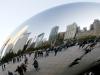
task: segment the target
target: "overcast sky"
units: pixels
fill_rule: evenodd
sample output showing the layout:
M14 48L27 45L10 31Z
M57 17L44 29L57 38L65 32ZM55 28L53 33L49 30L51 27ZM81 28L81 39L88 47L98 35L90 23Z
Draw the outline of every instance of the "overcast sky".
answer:
M100 2L99 0L0 0L0 46L1 48L2 44L9 34L10 35L16 28L17 27L22 23L28 19L36 14L38 14L40 12L45 10L59 5L71 3L76 2Z

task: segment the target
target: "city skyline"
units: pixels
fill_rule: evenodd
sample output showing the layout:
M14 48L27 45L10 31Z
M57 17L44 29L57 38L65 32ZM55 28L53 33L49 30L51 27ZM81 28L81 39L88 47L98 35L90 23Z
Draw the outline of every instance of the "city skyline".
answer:
M38 35L37 36L36 40L33 40L35 39L31 36L30 38L30 33L28 31L27 26L23 27L25 28L21 28L21 30L20 30L15 34L16 35L6 41L2 48L2 49L1 53L0 51L1 59L6 53L11 52L17 53L19 50L23 50L24 46L27 45L28 47L31 46L32 43L35 43L34 48L39 47L37 46L42 46L43 39L45 38L44 34L46 33L42 33ZM79 29L80 27L76 24L78 23L73 23L67 26L65 31L63 32L65 33L63 37L63 41L65 44L67 39L72 39L76 37L77 38L84 36L92 35L96 35L98 34L99 36L100 32L100 29L99 31L100 27L100 20L96 19L95 18L91 25L88 27L90 27L89 30L87 30L83 28L84 29ZM44 40L47 41L52 45L56 42L57 38L57 36L62 32L58 32L59 26L54 26L54 28L53 26L49 35L48 40ZM28 43L30 39L30 43L28 45ZM92 24L92 29L91 27Z
M69 4L66 4L52 8L42 12L32 17L24 22L12 33L10 37L16 36L15 37L16 40L17 36L14 35L20 30L24 28L27 30L28 30L29 34L30 32L33 34L29 35L34 38L34 37L43 32L44 34L45 32L45 38L49 38L48 37L50 33L51 28L58 25L59 27L59 31L57 32L62 32L66 31L66 26L71 24L72 23L76 22L78 26L79 25L82 29L82 27L88 27L89 29L89 25L93 23L92 22L95 20L93 19L100 19L100 13L99 15L100 11L99 12L100 8L100 4L98 3L73 3ZM84 13L82 16L83 11L87 11L87 13ZM91 8L92 6L92 10Z
M57 6L70 3L79 2L95 2L99 3L100 1L96 0L62 0L64 1L60 0L52 0L54 1L49 0L37 1L31 0L33 1L29 0L30 1L24 0L19 1L21 0L14 0L14 1L12 0L8 1L6 0L2 1L0 0L0 8L1 12L0 17L1 15L0 19L0 23L1 27L0 32L1 32L0 37L1 35L0 40L0 49L1 47L1 46L5 41L6 38L10 36L9 35L16 29L16 27L20 26L20 24L24 22L26 20L30 18L30 17L35 15L47 9Z

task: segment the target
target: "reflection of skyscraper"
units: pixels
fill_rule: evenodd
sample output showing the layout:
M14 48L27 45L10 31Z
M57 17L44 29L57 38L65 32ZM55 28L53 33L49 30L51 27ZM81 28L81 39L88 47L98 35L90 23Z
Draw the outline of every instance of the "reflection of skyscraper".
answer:
M13 52L16 53L19 51L17 50L23 50L23 48L27 41L29 36L29 34L25 33L23 35L18 38L13 48Z
M87 31L87 27L85 27L84 26L83 31Z
M7 40L2 47L0 53L1 56L6 46L10 40L10 38L8 39Z
M67 26L67 30L65 34L64 40L71 39L73 39L75 36L78 28L76 23L74 23L72 24Z
M1 55L1 58L7 54L8 53L12 51L13 46L14 45L10 43L9 45L8 43L7 47L6 45Z
M42 41L44 36L44 33L42 33L38 35L35 43L35 47L38 47L42 45Z
M27 42L27 48L29 48L30 47L32 42L32 38L30 38Z
M10 40L8 40L8 42L5 44L6 46L4 46L4 49L2 50L1 57L2 57L7 54L5 54L13 50L13 49L17 49L17 50L20 49L20 47L22 47L22 46L25 43L25 40L27 37L24 34L27 33L28 26L26 25L25 27L22 28L15 35L10 36ZM17 42L19 45L15 47L16 44ZM20 37L20 43L18 43ZM17 51L13 51L13 52L17 52ZM17 49L17 48L19 48ZM23 36L22 36L23 35ZM23 40L23 41L22 40Z
M95 29L94 28L93 24L92 23L90 26L90 31Z
M100 35L100 20L96 19L95 19L92 25L93 25L94 31L94 33Z
M49 41L50 43L54 43L56 41L58 32L59 26L54 26L56 27L53 27L50 33L49 37Z

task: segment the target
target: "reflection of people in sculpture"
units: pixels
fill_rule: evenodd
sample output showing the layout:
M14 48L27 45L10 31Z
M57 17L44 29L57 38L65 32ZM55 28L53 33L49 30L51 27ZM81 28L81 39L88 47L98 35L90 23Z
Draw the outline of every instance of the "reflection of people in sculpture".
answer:
M39 65L37 60L35 59L33 63L35 70L38 71L39 69Z
M69 66L70 67L75 66L73 65L79 64L79 60L81 60L81 58L78 58L74 60Z

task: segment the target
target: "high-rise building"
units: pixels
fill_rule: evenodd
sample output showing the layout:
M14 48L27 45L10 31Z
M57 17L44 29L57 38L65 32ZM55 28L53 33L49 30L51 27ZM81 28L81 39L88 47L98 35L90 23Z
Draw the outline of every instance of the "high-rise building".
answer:
M77 27L77 32L81 32L80 26Z
M56 42L58 32L59 26L54 26L56 27L53 27L50 33L49 38L49 42L50 44L54 44L55 40Z
M67 29L65 33L64 39L65 43L67 39L71 39L75 38L75 36L78 30L77 24L75 23L72 24L67 26Z
M96 19L95 19L93 23L94 33L95 34L96 34L100 35L100 20Z
M94 28L93 24L92 23L90 26L90 31L95 29Z
M38 47L42 45L42 41L45 33L42 33L38 35L35 43L35 47Z
M84 26L83 31L87 31L87 27L85 27Z
M32 38L30 38L27 42L27 48L26 49L30 47L32 42Z
M9 42L10 40L10 39L9 37L3 45L0 52L0 56L1 56L5 48Z
M59 32L58 35L58 39L64 39L65 32Z
M5 43L4 48L2 51L1 56L1 58L7 54L7 53L11 52L15 52L15 53L20 49L22 49L22 47L25 42L26 37L27 36L23 35L27 33L28 26L25 26L22 28L16 33L11 36L10 35L10 40L9 40Z
M1 58L7 54L8 53L12 51L13 45L14 44L8 43L10 44L6 45L1 55Z
M21 35L17 40L13 48L13 52L16 53L20 50L23 50L23 48L26 43L28 39L29 35L28 33L25 33Z

